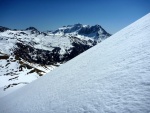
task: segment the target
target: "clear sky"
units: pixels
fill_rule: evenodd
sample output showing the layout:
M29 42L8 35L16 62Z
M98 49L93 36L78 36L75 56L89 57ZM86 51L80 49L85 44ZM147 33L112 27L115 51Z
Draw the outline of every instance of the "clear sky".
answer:
M150 12L150 0L0 0L0 26L3 26L8 27L14 29L24 29L30 26L33 26L42 31L50 30L54 30L65 25L70 25L78 23L92 25L98 24L102 26L105 30L112 34L118 31L136 20Z

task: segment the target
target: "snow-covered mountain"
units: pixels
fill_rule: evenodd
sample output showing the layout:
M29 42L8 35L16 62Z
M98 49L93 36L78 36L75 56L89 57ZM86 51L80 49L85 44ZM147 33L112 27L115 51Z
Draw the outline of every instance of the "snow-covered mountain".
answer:
M6 95L4 94L8 94L5 92L11 92L18 88L23 84L27 84L43 75L44 74L51 71L52 70L62 64L73 58L81 53L97 44L99 41L106 38L111 35L104 30L104 29L97 25L94 27L88 27L89 29L88 30L89 34L93 33L93 35L88 35L86 36L78 32L82 29L86 27L80 24L80 29L78 27L79 25L76 24L69 27L63 27L63 32L65 33L57 33L60 31L56 30L54 31L50 33L51 32L41 32L35 28L34 27L30 27L23 30L19 30L7 28L1 26L0 29L0 47L1 45L0 52L0 77L1 81L0 88L0 97ZM99 33L99 38L94 38L97 37L96 33Z
M150 113L150 37L150 14L147 15L138 20L115 34L101 43L81 54L58 68L26 86L0 99L0 112L3 113L54 113L121 113Z
M72 36L83 37L87 37L92 38L99 41L103 40L110 36L112 36L104 30L100 25L96 25L92 26L79 24L74 24L76 25L72 25L64 26L53 32L50 32L50 34L53 33L51 34L59 35Z

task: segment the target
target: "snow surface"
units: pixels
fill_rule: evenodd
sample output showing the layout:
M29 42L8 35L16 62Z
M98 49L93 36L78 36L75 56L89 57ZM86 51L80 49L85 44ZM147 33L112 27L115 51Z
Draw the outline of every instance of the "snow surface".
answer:
M44 71L39 73L44 75L44 74L49 72L55 69L56 67L57 66L49 65L48 65L44 67L37 64L33 64L25 61L23 60L20 61L25 64L32 67L30 68L32 69L28 69L27 67L22 68L22 70L20 70L21 63L20 64L18 59L17 61L13 56L8 56L9 58L4 59L0 59L0 98L8 94L9 94L18 89L35 80L40 77L38 73L36 72L31 72L35 70L33 69L38 69L42 71ZM4 56L6 55L1 53L0 56ZM56 64L59 65L61 64Z
M37 79L38 77L39 79L39 75L38 74L34 72L35 73L28 73L32 70L34 69L27 69L25 68L21 71L19 71L19 67L20 65L17 61L11 61L9 62L5 59L1 59L0 62L0 98L12 92L29 83ZM10 59L11 58L13 58L12 60L15 60L13 59L15 58L11 57L10 56L9 61ZM14 84L20 84L18 85L12 85ZM10 88L5 88L9 86L10 86Z
M0 113L68 113L132 113L150 113L150 14L147 15L130 25L120 31L96 46L83 53L51 72L28 85L0 99Z

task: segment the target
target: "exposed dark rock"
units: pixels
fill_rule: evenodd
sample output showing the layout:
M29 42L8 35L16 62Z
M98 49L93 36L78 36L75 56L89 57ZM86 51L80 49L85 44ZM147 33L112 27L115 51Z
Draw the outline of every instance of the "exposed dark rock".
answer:
M0 26L0 32L3 32L7 30L11 30L10 29L6 27Z
M39 31L34 27L30 27L26 28L26 30L30 30Z
M18 56L26 61L31 62L29 63L34 63L42 65L53 65L59 63L65 62L71 59L88 49L97 44L96 41L90 42L92 44L90 47L87 43L87 41L79 39L80 38L74 37L70 37L70 38L72 41L72 45L73 47L67 50L66 49L66 53L62 55L60 53L61 48L59 47L53 47L53 50L51 51L46 50L38 49L26 44L25 45L22 43L16 43L17 47L14 49L14 53L17 57ZM90 39L89 41L91 41Z

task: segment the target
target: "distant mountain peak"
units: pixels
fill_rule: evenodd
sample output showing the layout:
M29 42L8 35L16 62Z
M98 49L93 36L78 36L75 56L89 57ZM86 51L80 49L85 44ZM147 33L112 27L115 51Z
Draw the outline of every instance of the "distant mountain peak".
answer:
M37 31L39 30L34 27L29 27L27 28L26 29L26 30L30 30L32 35L33 34L39 35L40 33L40 31Z
M26 30L31 30L38 31L36 28L31 26L31 27L26 28Z
M84 24L76 23L78 24L74 24L74 26L78 26L82 27L83 25Z
M9 28L1 26L0 27L0 32L5 32L3 31L9 30Z
M63 26L63 27L58 29L53 32L54 34L59 35L69 35L74 36L76 33L76 36L79 36L92 38L96 40L100 41L107 38L108 37L112 35L110 34L104 30L101 26L97 24L92 26L88 25L84 25L80 23L78 23L73 25Z

